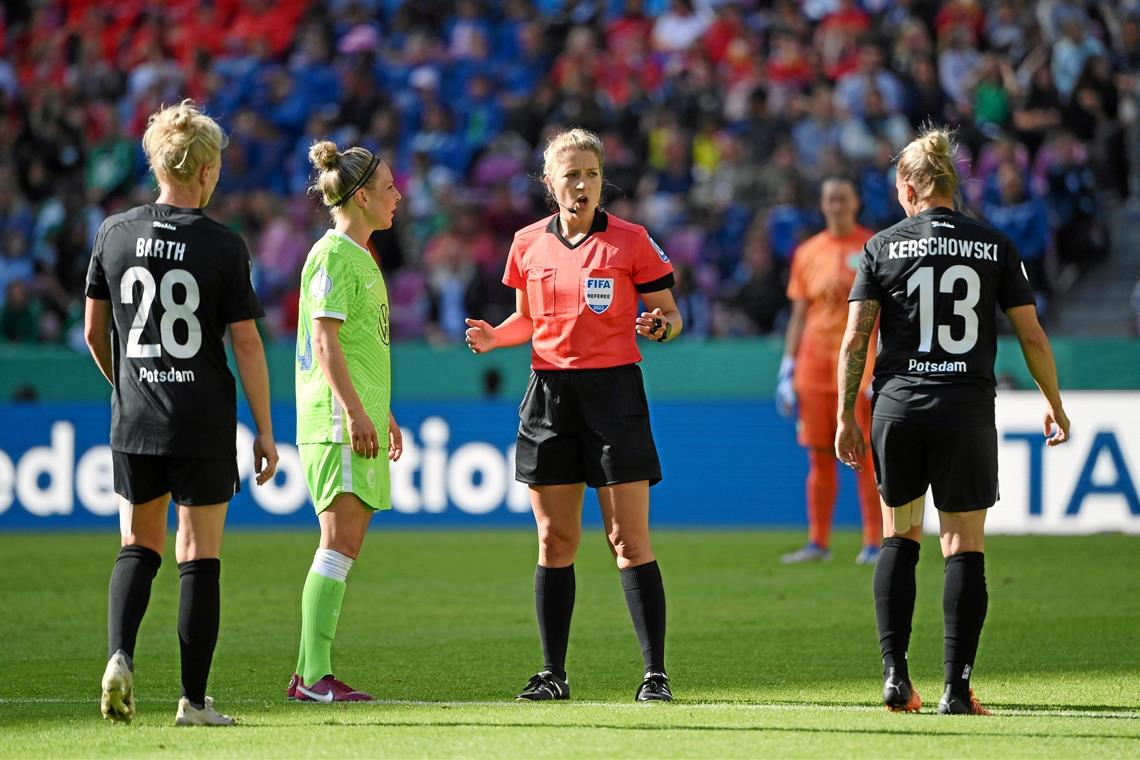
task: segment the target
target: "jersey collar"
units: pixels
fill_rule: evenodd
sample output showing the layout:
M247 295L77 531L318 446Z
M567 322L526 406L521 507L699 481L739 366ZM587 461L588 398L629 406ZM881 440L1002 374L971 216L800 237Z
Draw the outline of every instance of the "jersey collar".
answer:
M562 234L560 228L558 215L553 216L547 226L546 231L552 234L566 247L571 250L580 246L594 234L606 231L608 227L608 214L600 209L595 212L591 227L583 238L576 243L570 243Z
M354 247L365 252L371 257L371 253L367 249L360 246L357 242L347 235L335 229L328 229L325 235L330 235L341 239L352 245Z

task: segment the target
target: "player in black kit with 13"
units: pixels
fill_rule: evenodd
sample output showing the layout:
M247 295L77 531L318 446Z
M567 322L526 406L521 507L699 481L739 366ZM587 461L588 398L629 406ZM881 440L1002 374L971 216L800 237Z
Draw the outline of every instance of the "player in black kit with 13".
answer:
M239 374L257 428L252 455L259 485L272 478L278 459L270 421L268 377L264 351L254 320L264 314L252 287L250 257L241 237L202 213L219 179L225 136L219 126L187 100L151 115L142 142L160 191L157 201L108 218L98 231L87 276L85 338L96 363L113 387L111 441L115 492L120 495L121 548L109 584L108 619L109 659L102 681L101 711L106 719L129 722L136 712L133 691L135 643L165 543L168 508L172 498L177 508L176 558L180 576L179 633L182 686L175 725L231 725L233 719L216 711L205 690L219 627L220 546L228 502L240 487L236 451L236 396L234 379L227 366L223 338L228 326Z
M945 562L944 593L944 689L938 713L988 715L969 686L988 601L984 572L984 527L987 511L998 499L997 438L994 415L996 334L995 311L999 306L1009 317L1029 370L1046 400L1042 431L1051 447L1067 441L1070 423L1063 409L1052 352L1036 313L1033 293L1016 249L1003 234L957 210L958 182L948 130L930 127L907 146L898 158L896 191L908 218L869 239L849 299L849 317L840 353L837 457L855 470L861 469L864 441L854 414L873 324L880 318L880 348L876 358L871 438L872 457L883 507L883 542L873 584L884 677L883 698L888 710L914 712L922 703L910 680L907 657L915 599L915 569L919 556L925 494L929 486L940 520L940 543Z

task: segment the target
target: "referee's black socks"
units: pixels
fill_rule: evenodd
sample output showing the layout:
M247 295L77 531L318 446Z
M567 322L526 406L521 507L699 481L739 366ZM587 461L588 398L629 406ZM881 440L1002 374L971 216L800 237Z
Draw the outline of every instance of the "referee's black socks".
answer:
M208 558L179 563L180 592L178 628L180 646L183 695L196 707L201 709L204 704L207 681L218 634L220 610L220 559Z
M537 619L545 664L544 668L563 680L567 677L565 666L571 620L575 600L576 584L574 568L573 564L563 568L552 568L536 565L534 588Z
M909 681L907 658L916 596L915 570L919 558L920 546L918 542L900 537L890 537L883 540L873 579L873 586L877 622L883 666L884 678L888 677L893 669L896 676Z
M665 673L664 661L666 622L666 605L662 579L658 563L653 561L636 567L625 568L620 571L623 590L635 630L641 646L646 672Z
M970 675L973 668L981 632L988 609L988 597L984 568L984 552L964 552L946 558L943 601L944 619L944 652L945 682L956 696L969 703Z
M149 602L152 584L162 560L161 555L150 548L134 545L122 548L115 562L110 579L108 594L108 659L121 649L126 655L133 664L138 631Z

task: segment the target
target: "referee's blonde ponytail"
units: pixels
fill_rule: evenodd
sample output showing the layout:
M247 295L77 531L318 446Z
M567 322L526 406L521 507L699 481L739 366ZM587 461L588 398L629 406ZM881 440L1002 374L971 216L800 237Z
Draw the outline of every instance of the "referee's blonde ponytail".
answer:
M144 152L151 170L158 180L184 184L189 183L201 167L210 165L219 159L221 151L228 143L228 139L222 129L213 119L206 115L189 99L185 99L181 103L163 108L150 116L142 141Z
M953 156L955 145L952 131L947 128L928 125L923 128L919 135L906 146L899 155L897 163L897 173L918 192L918 202L933 197L958 199L960 182Z

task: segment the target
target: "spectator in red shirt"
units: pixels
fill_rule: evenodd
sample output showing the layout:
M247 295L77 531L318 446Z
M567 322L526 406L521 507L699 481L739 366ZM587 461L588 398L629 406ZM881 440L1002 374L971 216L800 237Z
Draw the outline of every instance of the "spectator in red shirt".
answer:
M649 539L649 487L662 479L638 362L637 336L662 343L676 339L683 325L670 288L674 285L672 264L643 228L600 210L605 149L599 136L579 128L555 135L544 151L543 181L559 212L517 231L510 250L503 282L516 290L516 311L497 326L468 317L467 344L476 355L531 340L533 374L521 408L516 460L516 479L528 484L538 530L539 560L535 576L536 609L545 664L517 697L526 700L569 699L565 659L575 592L574 560L580 540L582 504L586 485L596 489L611 550L619 567L626 599L642 651L646 672L636 692L637 701L670 701L672 697L664 665L665 601L662 579ZM638 312L639 298L647 310Z

